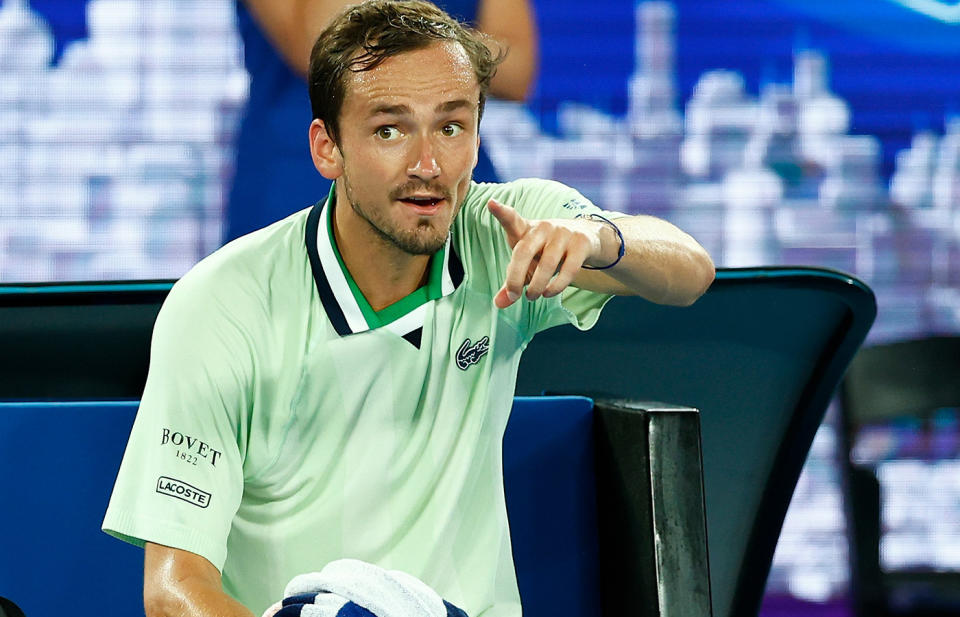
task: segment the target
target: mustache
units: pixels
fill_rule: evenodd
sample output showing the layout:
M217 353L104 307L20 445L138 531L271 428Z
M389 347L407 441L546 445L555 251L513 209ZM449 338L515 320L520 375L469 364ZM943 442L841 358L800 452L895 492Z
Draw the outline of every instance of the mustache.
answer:
M422 181L411 181L392 190L389 195L390 200L397 200L405 196L421 191L437 195L448 201L450 198L450 191L444 186Z

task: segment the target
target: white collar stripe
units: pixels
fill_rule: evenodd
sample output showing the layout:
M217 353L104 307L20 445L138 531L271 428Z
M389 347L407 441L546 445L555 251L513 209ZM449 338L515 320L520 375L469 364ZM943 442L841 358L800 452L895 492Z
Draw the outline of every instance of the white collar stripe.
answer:
M319 257L330 286L352 332L356 334L370 329L346 279L332 245L328 228L329 222L328 218L332 211L325 203L323 215L317 233L317 245Z

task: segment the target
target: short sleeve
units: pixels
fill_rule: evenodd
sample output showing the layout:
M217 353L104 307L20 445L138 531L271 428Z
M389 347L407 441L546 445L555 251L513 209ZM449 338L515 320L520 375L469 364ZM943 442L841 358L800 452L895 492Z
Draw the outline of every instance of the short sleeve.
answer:
M141 546L148 541L200 554L221 570L226 556L226 540L243 491L243 446L253 370L252 347L231 297L211 291L211 277L191 272L175 285L161 309L153 333L147 382L103 523L103 530L118 538Z
M533 179L518 181L521 190L512 204L521 215L529 219L564 218L574 218L583 214L596 213L612 220L626 215L622 213L602 210L576 190L556 181ZM548 328L569 323L581 330L588 330L594 326L599 317L603 307L610 299L611 295L576 288L571 286L554 298L542 298L527 304L530 336Z

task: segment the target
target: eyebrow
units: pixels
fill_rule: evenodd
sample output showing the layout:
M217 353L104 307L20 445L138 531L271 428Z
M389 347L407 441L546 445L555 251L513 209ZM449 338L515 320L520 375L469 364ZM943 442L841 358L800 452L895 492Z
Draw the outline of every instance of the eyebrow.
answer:
M386 114L393 115L403 115L410 114L411 110L408 106L401 104L392 105L384 104L379 104L372 111L372 115Z
M463 99L459 99L446 102L441 104L436 107L436 111L443 113L452 111L463 108L471 109L475 107L476 103Z
M389 115L407 115L412 113L411 108L403 104L379 104L372 111L372 115L386 114ZM474 108L475 104L465 99L458 99L442 103L436 106L435 111L441 113L445 113L464 108Z

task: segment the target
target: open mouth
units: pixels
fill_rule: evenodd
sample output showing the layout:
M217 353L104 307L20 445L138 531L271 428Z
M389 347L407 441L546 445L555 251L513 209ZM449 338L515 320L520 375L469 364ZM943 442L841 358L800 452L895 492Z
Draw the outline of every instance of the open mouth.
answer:
M427 214L435 212L444 201L444 197L430 196L411 196L401 198L397 200L412 207L419 213Z
M443 198L430 196L413 196L402 198L399 200L412 205L423 206L432 206L437 204L444 199Z

